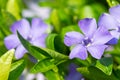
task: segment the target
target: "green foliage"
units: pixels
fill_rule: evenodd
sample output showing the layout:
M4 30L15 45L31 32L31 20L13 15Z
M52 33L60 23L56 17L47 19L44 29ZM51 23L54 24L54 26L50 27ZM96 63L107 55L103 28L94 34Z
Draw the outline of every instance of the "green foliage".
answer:
M12 60L14 53L14 49L13 49L11 50L10 50L0 57L0 79L3 80L8 80L8 78L10 70Z
M21 14L21 10L20 6L21 8L20 3L22 1L18 0L8 0L6 8L6 10L12 14L15 18L19 20L21 17L20 12Z
M21 74L25 67L25 61L23 60L19 60L17 61L13 63L12 62L10 73L8 80L16 80Z
M82 67L89 66L91 65L88 60L80 60L79 58L75 58L74 60L73 58L73 62Z
M106 11L106 9L102 4L98 3L94 3L94 4L83 6L79 12L79 17L80 19L87 18L96 18L98 21L99 16L104 12Z
M40 52L39 51L37 51L38 48L37 49L33 49L31 44L26 40L18 33L18 36L22 44L23 44L24 47L29 51L30 54L37 59L39 60L42 60L46 58L44 55L48 55L49 56L46 52L43 52L43 54L40 54ZM45 54L43 55L43 54Z
M8 0L0 0L0 9L5 9L6 8L6 4Z
M105 57L103 58L99 59L101 60L96 60L96 63L91 63L87 63L85 59L85 61L78 60L80 59L76 60L74 60L78 62L78 64L84 65L81 67L76 69L84 76L84 77L90 80L118 80L114 74L112 73L113 67L113 61L112 57ZM95 62L95 60L93 61Z
M21 59L16 61L14 58L13 63L12 62L13 55L15 50L11 50L4 54L3 53L7 51L4 44L4 38L10 34L11 33L10 28L11 25L16 21L22 18L22 15L21 15L23 8L24 5L23 0L0 0L0 57L0 80L17 80L18 78L21 74L25 67L30 69L31 72L34 73L42 72L48 80L64 80L64 77L68 71L67 68L70 63L74 63L78 65L80 67L76 69L88 80L119 80L120 78L119 73L120 75L120 39L118 43L118 44L113 46L114 50L104 52L108 55L113 56L111 57L104 57L99 60L97 60L93 58L91 58L90 54L89 57L85 60L81 60L78 58L74 58L76 59L69 60L68 56L70 52L70 49L66 46L64 44L64 37L67 32L74 31L80 32L82 33L78 25L79 20L85 18L95 18L98 20L99 16L104 12L109 11L105 9L107 9L109 4L110 7L118 5L120 2L120 0L97 0L99 1L93 0L40 0L39 5L43 7L47 7L51 8L50 16L48 20L47 20L54 28L53 33L49 34L47 38L46 39L46 48L44 48L38 47L33 45L22 37L18 32L18 35L19 39L23 46L27 49L28 53L29 54L33 56L38 61L35 63L29 63L28 61L28 66L26 66L26 62L25 62L28 58L26 53L25 59L26 60ZM29 67L33 66L32 67L32 68ZM35 64L34 66L32 65Z
M111 75L112 71L113 64L113 60L112 57L107 57L109 58L103 58L99 60L96 61L95 67L96 67L102 71L107 75Z
M48 80L54 80L52 79L57 80L65 80L62 78L63 77L59 75L58 72L54 72L53 70L50 70L44 73L47 79Z
M66 52L66 47L63 42L61 36L62 35L54 34L49 34L47 38L46 39L46 47L50 49L54 50L61 53L64 52ZM59 45L58 46L58 44L59 44Z
M90 80L118 80L120 79L116 78L114 74L108 75L107 75L97 68L92 66L88 67L84 67L78 68L77 69L82 75Z
M51 58L52 56L52 58L60 60L61 58L61 60L68 59L68 57L62 54L50 49L45 48L41 48L34 46L33 46L26 40L18 33L18 36L20 40L23 45L30 53L32 55L36 58L36 59L41 60L41 57L43 59L47 58L47 57ZM34 53L35 54L33 54L33 53ZM44 55L44 58L43 57Z
M10 34L10 28L9 30L10 27L13 23L14 22L16 21L15 17L7 11L2 9L1 11L0 9L0 22L1 20L0 25L0 30L4 35L5 36Z
M39 60L31 70L31 72L35 73L38 72L46 72L50 70L51 70L51 69L56 71L54 68L58 65L68 60L68 56L62 54L50 49L45 48L41 48L34 46L33 46L26 40L18 33L18 36L21 42L25 48L29 51L31 55L35 57L35 58Z
M112 7L118 5L120 2L119 0L107 0L108 3L110 7Z
M57 65L68 60L68 56L64 55L53 50L51 50L46 48L42 49L47 52L54 60L55 58L55 61L54 61L56 65Z
M85 4L86 1L84 0L85 1L81 0L43 0L45 1L41 1L40 0L39 5L45 7L46 6L54 8L59 8L68 7L68 6L72 8L76 7L80 7L80 6Z
M103 6L105 5L100 3L100 2L104 2L105 4L105 0L103 1L96 2L95 0L83 0L85 1L81 0L43 0L45 1L41 1L40 0L39 5L43 7L47 6L45 7L50 7L52 11L51 11L49 20L51 21L49 22L53 25L55 32L60 33L62 29L63 28L69 25L75 25L78 21L79 20L83 18L94 18L98 19L98 17L99 17L101 13L106 11L106 7Z
M3 52L4 53L7 51L4 45L4 41L3 43L5 37L11 33L9 27L10 29L10 27L13 23L14 22L16 21L16 18L11 14L7 11L3 9L0 9L0 54L1 56ZM3 0L0 0L1 1ZM5 0L5 1L6 1L7 0Z
M52 59L45 59L41 61L40 61L36 64L35 65L31 70L32 73L44 72L48 72L46 71L53 69L55 67L54 62L54 60Z
M55 50L55 47L54 42L56 41L54 41L57 35L58 34L49 34L47 38L46 39L46 44L47 48L54 50Z
M120 71L120 65L116 67L118 68L114 70L114 73L118 79L120 79L120 75L119 77Z

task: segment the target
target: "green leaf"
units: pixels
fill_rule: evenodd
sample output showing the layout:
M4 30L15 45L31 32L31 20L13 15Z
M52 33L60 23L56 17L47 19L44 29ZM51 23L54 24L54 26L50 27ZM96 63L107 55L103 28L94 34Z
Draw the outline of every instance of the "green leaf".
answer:
M89 60L82 60L78 58L74 58L73 61L75 63L81 66L89 66L91 64L87 61Z
M67 50L68 52L67 48L64 43L60 35L57 35L54 40L55 51L65 54L66 55L68 54ZM63 53L63 52L64 52L65 53Z
M1 24L3 24L3 26L6 25L9 27L10 26L16 21L16 19L11 13L7 11L2 9L0 12L1 16L0 14L1 18L0 16ZM8 22L9 22L9 23L8 24Z
M115 76L120 79L119 73L120 75L120 69L116 69L114 72ZM118 66L119 68L120 66L120 65Z
M45 52L50 55L53 59L55 59L54 63L57 65L68 60L68 56L62 54L50 49L44 48L39 48L35 46L32 46L33 48L38 50L39 52L41 50Z
M113 71L116 77L120 79L120 75L119 77L120 71L120 64L115 66L114 67L114 71Z
M93 9L91 6L87 5L87 6L82 7L80 11L80 18L87 18L85 17L90 18L91 18L95 16Z
M61 28L65 26L66 25L72 24L71 23L71 17L69 11L68 13L69 9L67 9L69 8L65 9L61 8L63 9L57 9L58 13L58 16L60 20L61 26Z
M18 32L18 36L20 40L23 45L29 52L32 56L39 60L42 60L46 58L43 54L41 54L38 50L31 47L33 45L31 44L20 35L18 31L17 34ZM45 54L47 55L46 52Z
M118 5L119 5L119 3L120 1L116 0L107 0L107 2L111 8L112 7Z
M6 8L6 4L8 0L0 0L0 10L1 8L4 9Z
M21 18L20 13L20 7L18 1L19 0L8 0L7 5L7 11L9 12L17 18L15 19L20 19Z
M52 23L54 26L54 28L56 32L60 32L61 28L60 24L61 26L60 21L58 14L58 10L56 9L54 9L51 13L50 19Z
M59 64L68 60L69 59L68 56L64 55L53 50L48 49L44 49L45 51L55 59L55 63L58 64Z
M72 8L76 7L75 8L81 7L80 6L85 4L86 1L84 0L85 1L81 0L68 0L67 3L69 7L74 7Z
M8 80L8 78L10 70L12 60L14 53L14 49L10 50L0 57L0 80Z
M58 72L54 72L53 70L50 70L44 73L46 78L48 79L46 80L64 80L59 74Z
M11 67L10 74L8 80L17 80L17 79L21 74L25 67L25 61L24 60L20 60L15 62L14 62Z
M3 42L4 41L1 41L0 48L0 56L2 56L7 50Z
M113 64L113 60L112 57L105 57L107 58L103 58L99 60L98 59L96 63L97 64L93 65L102 71L107 75L111 75L112 71Z
M26 40L18 33L18 36L20 40L23 45L30 53L32 55L37 59L40 60L42 60L46 58L51 58L55 59L55 64L60 64L60 63L65 61L68 60L68 56L62 54L50 49L45 48L41 48L34 46L33 46Z
M47 48L55 50L55 44L54 46L55 40L55 36L56 38L57 34L49 34L47 38L46 39L46 44Z
M46 7L52 7L53 8L57 7L56 1L54 0L55 1L51 0L43 0L45 1L40 1L39 4L40 6L44 7L48 6Z
M107 9L106 8L103 4L98 3L95 3L91 4L91 5L93 12L93 17L98 21L100 15L104 12L106 12Z
M2 9L1 11L0 9L0 31L2 34L0 35L4 37L3 38L11 33L9 27L10 29L10 27L16 20L16 18L7 11L6 11Z
M114 74L108 75L107 75L97 68L92 66L88 67L83 67L77 68L77 72L78 70L83 76L89 80L118 80L120 79L116 78Z
M31 70L32 73L43 72L45 72L54 68L55 67L54 62L54 60L52 59L45 59L41 61L40 60L37 64L36 63L34 67L33 65L33 68Z

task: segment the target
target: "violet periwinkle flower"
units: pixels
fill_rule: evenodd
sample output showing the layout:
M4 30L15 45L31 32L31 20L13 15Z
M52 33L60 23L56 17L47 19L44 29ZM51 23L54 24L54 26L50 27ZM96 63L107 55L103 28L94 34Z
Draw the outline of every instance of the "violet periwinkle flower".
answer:
M19 59L23 57L23 56L27 51L20 42L17 35L17 31L27 40L32 44L36 46L43 47L45 47L45 38L47 37L47 33L46 30L48 29L48 25L44 23L41 19L37 18L33 18L31 23L31 27L30 24L26 19L23 19L14 23L11 27L10 29L13 34L10 35L4 39L5 47L6 45L7 49L9 49L16 48L15 55L16 58Z
M76 69L78 66L72 63L71 63L69 67L69 73L65 78L65 80L81 80L82 79L82 75L78 72L77 71Z
M71 46L73 45L75 46L70 53L69 57L71 58L69 59L76 58L74 57L84 60L88 57L88 55L87 50L94 58L99 59L100 59L103 54L104 51L107 46L107 45L104 44L113 38L106 28L104 27L98 27L98 30L97 27L96 20L92 18L86 18L84 19L79 21L79 26L83 33L83 34L74 31L66 33L64 40L64 42L67 46Z
M98 24L98 26L102 26L105 27L109 30L111 34L114 38L109 41L108 44L116 44L117 43L120 36L120 5L116 6L115 6L109 9L109 13L111 14L104 13L100 16Z

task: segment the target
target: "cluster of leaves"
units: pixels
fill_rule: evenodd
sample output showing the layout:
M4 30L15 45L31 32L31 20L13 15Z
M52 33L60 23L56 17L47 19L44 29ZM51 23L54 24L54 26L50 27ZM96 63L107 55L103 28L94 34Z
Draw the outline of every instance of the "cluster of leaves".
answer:
M0 0L0 48L3 50L0 50L1 54L0 52L0 55L6 51L5 47L4 46L3 41L4 37L10 34L10 28L9 28L11 25L12 24L17 20L21 18L21 14L20 16L22 9L21 4L22 4L21 0Z
M0 70L1 68L0 72L0 76L1 78L0 79L3 80L16 80L20 75L24 69L25 65L25 64L24 60L14 61L16 62L12 63L13 55L14 57L14 51L16 50L13 49L11 50L10 50L0 57Z
M81 60L77 58L73 59L74 60L69 60L68 56L69 54L69 50L63 43L63 39L66 32L72 31L76 31L81 32L76 24L77 24L78 20L87 17L94 17L97 19L100 14L106 10L105 4L100 4L104 2L105 1L101 0L101 3L96 3L95 0L89 0L91 1L83 0L46 0L39 2L40 6L48 6L52 8L49 20L48 20L54 27L54 33L49 34L46 40L46 44L47 48L42 48L34 46L31 44L26 40L18 33L19 40L20 40L24 47L28 50L30 56L31 54L36 60L37 58L37 63L34 65L32 65L32 69L30 66L30 72L32 73L36 73L40 72L43 73L48 80L64 80L64 77L66 74L65 68L71 63L74 63L81 67L77 68L78 73L79 71L86 79L93 80L119 80L120 78L119 74L120 72L120 52L119 48L120 42L116 45L115 45L113 50L112 51L108 51L104 54L109 54L113 56L111 57L105 57L99 60L97 60L93 59L89 54L89 58L86 59L88 60ZM14 54L14 50L11 50L6 53L4 53L8 50L4 47L3 40L6 36L10 34L10 32L9 28L12 23L21 18L22 18L21 13L23 7L20 5L22 4L21 0L0 0L0 57L0 79L3 80L14 80L18 79L18 78L26 67L27 67L28 63L26 63L26 56L23 58L19 60L15 60L13 56ZM107 0L110 6L117 5L120 1L118 0Z
M15 21L20 19L21 18L21 14L20 16L22 8L21 5L22 4L21 0L0 0L0 57L1 55L0 60L0 80L14 80L18 79L19 75L20 76L23 71L25 67L25 61L23 59L16 61L17 60L13 60L14 56L14 50L9 50L11 51L6 52L7 50L4 45L4 41L3 43L5 37L11 33L10 30L10 25L12 25Z
M45 1L40 1L39 4L40 6L45 7L47 6L48 7L52 8L50 15L50 19L49 17L50 22L54 27L55 28L55 32L60 33L60 32L62 29L63 28L69 25L74 25L78 23L78 19L79 20L83 18L89 17L93 17L97 19L98 17L101 13L106 11L106 7L103 5L106 5L101 3L105 3L105 0L100 0L102 1L97 2L94 0L83 0L85 1L81 0L43 0Z

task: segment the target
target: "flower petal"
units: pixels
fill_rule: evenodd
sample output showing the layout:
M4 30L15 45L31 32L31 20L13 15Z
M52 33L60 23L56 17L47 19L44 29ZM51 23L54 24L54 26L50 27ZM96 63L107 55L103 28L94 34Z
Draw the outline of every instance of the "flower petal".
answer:
M72 63L69 65L69 73L66 77L65 80L81 80L82 79L82 75L75 69L79 67L78 66Z
M41 73L37 73L39 74L36 74L36 80L45 80L45 76Z
M109 9L110 14L113 16L120 22L120 5L112 7Z
M114 38L113 38L105 44L109 45L113 45L118 43L118 39Z
M18 30L19 33L25 38L28 36L30 28L30 24L29 23L26 19L22 19L22 20L16 22L10 27L12 28L10 28L13 33L16 34L17 30Z
M87 51L85 47L86 46L80 45L78 45L74 47L69 56L71 60L72 59L75 58L76 57L77 58L81 58L79 59L85 60L88 56Z
M120 33L118 31L114 30L112 31L110 31L111 35L117 39L119 39L120 35Z
M42 19L38 18L33 18L32 21L32 28L43 28L41 29L46 30L48 27L48 25L44 23Z
M104 52L105 48L107 48L107 46L105 45L92 45L94 46L89 46L87 49L94 58L99 59L101 58Z
M17 35L13 34L9 36L4 39L4 42L7 49L9 49L16 48L20 43L19 39L18 39Z
M100 27L103 26L101 27L106 27L108 29L117 29L115 28L119 26L118 25L117 21L113 18L114 17L106 13L105 13L101 15L98 22L98 26Z
M120 33L118 31L114 30L110 31L110 32L113 37L110 41L109 41L105 44L111 45L119 43L118 42L119 36L120 38Z
M77 43L81 43L84 37L83 35L78 32L73 31L71 32L67 32L64 38L64 41L65 45L69 46L79 44Z
M31 28L31 34L32 36L37 37L41 36L42 33L45 33L48 28L48 25L44 23L41 19L37 18L33 18L32 21L32 28L31 26L32 30Z
M90 38L91 36L92 38L92 36L96 30L97 28L96 20L92 18L86 18L84 19L79 21L79 24L80 28L85 35L86 36Z
M22 45L19 45L16 49L15 54L15 58L18 59L22 58L27 51Z
M98 28L93 37L93 43L91 44L105 44L106 43L114 37L109 33L111 32L107 32L109 31L104 27L103 28L102 26Z
M41 36L30 42L34 45L40 47L46 47L45 41L47 40L45 40L48 34L42 34Z

